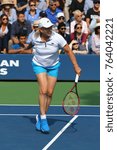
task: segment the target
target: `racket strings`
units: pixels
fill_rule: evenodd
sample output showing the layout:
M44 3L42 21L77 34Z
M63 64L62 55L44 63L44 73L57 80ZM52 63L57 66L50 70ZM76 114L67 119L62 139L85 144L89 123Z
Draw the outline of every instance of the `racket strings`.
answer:
M66 112L67 113L71 115L73 115L77 113L78 111L78 104L79 106L78 101L78 96L73 92L69 92L71 93L68 93L64 100L64 109Z

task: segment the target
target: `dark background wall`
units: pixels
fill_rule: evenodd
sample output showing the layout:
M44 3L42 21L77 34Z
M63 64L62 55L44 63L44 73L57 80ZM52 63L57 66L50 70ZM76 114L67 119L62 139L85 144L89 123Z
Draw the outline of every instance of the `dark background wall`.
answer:
M11 54L13 55L5 54L1 54L0 57L0 80L35 80L36 78L32 69L32 65L31 64L33 55L19 54ZM99 81L100 79L100 56L94 55L88 54L90 55L76 55L76 57L81 68L82 68L82 72L81 76L79 80L86 81ZM75 76L75 73L71 62L69 58L66 54L61 54L60 57L61 64L59 72L58 80L63 80L61 81L68 80L74 80ZM12 65L12 62L16 62L16 65Z

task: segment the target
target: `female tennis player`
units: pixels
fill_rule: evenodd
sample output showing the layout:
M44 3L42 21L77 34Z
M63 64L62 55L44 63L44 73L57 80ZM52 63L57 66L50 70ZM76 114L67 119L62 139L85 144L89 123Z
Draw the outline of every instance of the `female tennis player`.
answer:
M38 115L36 125L36 129L44 133L49 133L50 129L47 121L46 114L51 101L54 89L57 79L59 66L60 66L59 58L59 54L58 52L60 48L63 48L65 52L66 53L67 53L70 58L72 63L74 67L75 72L80 76L81 70L72 51L69 47L67 43L62 36L57 33L55 33L52 29L53 24L51 22L48 18L41 18L39 21L39 33L38 37L34 41L34 45L33 49L34 55L32 61L32 63L33 69L36 75L39 86L39 97L40 111L40 115Z

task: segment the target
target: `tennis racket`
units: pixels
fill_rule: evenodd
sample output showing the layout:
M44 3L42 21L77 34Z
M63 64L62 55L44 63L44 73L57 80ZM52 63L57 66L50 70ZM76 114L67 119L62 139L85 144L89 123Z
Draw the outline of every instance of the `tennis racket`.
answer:
M71 115L72 116L76 115L79 111L80 105L80 98L78 94L77 84L78 82L79 77L78 74L76 74L75 81L73 86L70 91L66 94L62 102L63 109L65 113Z

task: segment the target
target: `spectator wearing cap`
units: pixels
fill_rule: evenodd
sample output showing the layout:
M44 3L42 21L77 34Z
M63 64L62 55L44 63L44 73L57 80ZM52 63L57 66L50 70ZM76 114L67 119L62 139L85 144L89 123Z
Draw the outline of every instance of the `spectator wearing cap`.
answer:
M14 4L12 0L2 0L1 5L2 10L0 12L0 17L2 14L6 14L7 15L9 19L9 23L11 23L11 24L15 21L17 20L16 10L13 8Z
M31 22L32 26L35 19L36 21L39 17L40 10L37 9L36 5L36 1L34 0L30 0L29 3L29 10L26 10L25 15L25 19Z
M65 22L65 17L63 12L59 12L56 16L57 19L57 23Z
M86 49L81 49L79 48L79 44L77 40L72 40L70 44L69 45L71 48L74 54L86 55L88 52Z
M33 30L28 36L27 40L27 44L33 43L36 39L35 33L36 33L37 30L38 32L38 28L39 20L35 20L33 24Z
M23 12L18 12L17 17L17 21L16 21L12 24L11 33L12 42L16 44L17 43L19 43L18 36L20 33L24 33L25 35L29 35L30 32L31 34L32 29L30 21L26 20L25 19L25 14L24 16Z
M39 19L44 18L42 17L47 17L47 15L45 11L41 11L39 14Z
M56 17L59 12L63 12L61 10L57 8L56 1L52 0L50 0L48 8L47 7L46 12L47 16L53 24L56 24L57 22L57 18Z
M93 0L93 6L94 4L93 8L90 8L87 12L86 17L86 21L89 28L90 32L93 32L95 27L98 22L100 22L100 0Z
M57 19L57 21L55 25L54 23L53 30L53 31L58 32L58 24L62 22L66 22L65 21L64 13L63 12L59 12L56 17Z
M66 31L65 31L68 35L69 33L69 24L66 22L65 17L63 12L59 12L56 17L57 19L57 23L53 26L55 27L53 27L56 32L58 32L58 25L61 23L65 23L66 25Z

